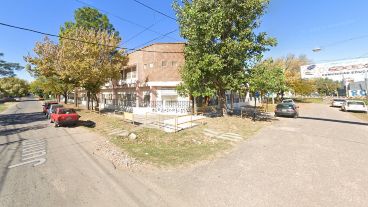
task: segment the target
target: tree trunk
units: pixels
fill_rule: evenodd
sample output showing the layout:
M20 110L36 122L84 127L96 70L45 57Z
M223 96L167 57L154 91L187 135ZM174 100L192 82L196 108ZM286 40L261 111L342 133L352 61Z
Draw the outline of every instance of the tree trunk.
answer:
M99 106L99 102L97 94L94 94L94 98L96 101L96 102L95 108L99 109L97 110L100 111Z
M226 96L225 91L221 89L219 92L219 99L220 111L220 115L223 116L227 116L227 114L228 116L227 111Z
M190 99L192 103L191 109L191 113L194 114L195 108L195 103L194 96L192 95L190 95Z
M230 96L231 108L232 113L234 109L234 95L233 91L231 91Z
M87 109L90 110L90 91L87 91Z
M68 102L68 93L66 92L65 91L63 95L64 97L64 104L67 104Z
M257 99L255 93L254 96L254 106L253 117L253 121L256 121L256 117L257 109L256 110L257 106Z
M79 89L75 88L74 93L74 103L75 107L78 107L78 90Z
M197 100L195 96L193 96L194 104L194 113L196 116L197 112Z

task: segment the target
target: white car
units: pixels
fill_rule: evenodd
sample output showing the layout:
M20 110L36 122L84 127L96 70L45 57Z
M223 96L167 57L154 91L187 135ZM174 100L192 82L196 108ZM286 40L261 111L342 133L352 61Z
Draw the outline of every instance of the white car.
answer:
M331 104L332 107L342 107L343 103L347 100L343 99L333 99L332 103Z
M367 113L368 110L366 105L363 101L355 100L347 100L342 104L341 109L343 111L348 111L359 112L363 112Z

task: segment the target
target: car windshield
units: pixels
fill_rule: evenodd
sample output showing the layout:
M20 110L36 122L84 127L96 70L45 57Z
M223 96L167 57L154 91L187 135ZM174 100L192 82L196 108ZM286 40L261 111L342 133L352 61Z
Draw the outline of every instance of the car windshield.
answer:
M292 100L285 100L282 102L287 103L292 103L294 101Z
M60 105L51 105L51 108L52 112L55 112L57 108L60 108L64 106Z
M277 104L277 109L293 109L293 105L285 104L279 104L278 106Z
M59 112L59 114L72 114L76 113L74 109L60 109Z
M364 106L364 102L348 102L348 105L353 105Z
M339 102L344 102L346 100L342 99L335 99L332 101Z

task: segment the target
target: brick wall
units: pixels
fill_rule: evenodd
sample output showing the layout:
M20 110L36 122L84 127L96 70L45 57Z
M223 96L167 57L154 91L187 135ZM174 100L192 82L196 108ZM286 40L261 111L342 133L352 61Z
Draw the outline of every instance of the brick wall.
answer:
M137 70L138 80L141 82L146 82L147 79L149 82L158 81L180 81L181 79L179 71L180 67L182 67L184 63L184 53L167 53L151 52L137 51L129 54L129 60L128 65L137 65ZM158 43L146 47L141 49L147 51L154 51L177 52L183 52L185 44L183 43Z

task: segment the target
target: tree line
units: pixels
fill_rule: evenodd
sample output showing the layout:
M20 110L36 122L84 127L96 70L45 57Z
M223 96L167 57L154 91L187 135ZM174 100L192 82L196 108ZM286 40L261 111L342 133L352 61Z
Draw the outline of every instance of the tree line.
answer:
M18 97L27 95L29 92L29 85L27 81L15 77L15 71L18 71L24 68L19 63L15 63L9 62L1 58L5 55L2 53L0 53L0 98L5 97Z
M276 94L278 98L282 98L286 92L290 91L297 95L309 95L314 92L326 95L333 94L340 84L327 79L311 80L302 80L300 74L300 66L311 62L304 56L289 55L285 57L275 59L269 58L264 60L264 54L277 44L276 38L270 37L264 32L260 31L261 18L267 11L269 1L265 0L232 1L226 0L215 1L201 0L192 1L188 0L175 0L173 6L177 16L181 36L187 41L184 51L185 63L181 70L182 83L177 88L180 94L194 97L218 97L222 113L227 114L226 92L230 91L235 92L265 95L272 93ZM108 17L97 10L89 7L84 7L76 10L74 14L74 21L66 22L60 28L58 41L56 43L47 37L36 43L32 54L25 55L24 59L28 64L25 69L37 79L29 86L32 92L39 95L51 94L55 96L63 95L66 103L68 94L73 91L77 99L77 88L84 88L87 94L88 109L90 101L99 103L97 95L104 84L120 77L120 71L127 63L128 59L125 51L119 48L122 39L119 33L109 21ZM17 69L17 65L12 65L13 69ZM4 71L9 74L9 69Z
M264 95L270 93L274 93L281 97L289 90L297 94L306 95L310 94L316 90L324 94L330 94L337 89L337 83L329 80L300 80L300 66L309 62L305 56L297 57L293 55L273 60L272 58L264 60L264 53L277 45L277 40L259 29L262 17L267 11L269 0L232 1L226 0L215 1L201 0L192 1L188 0L175 0L174 6L179 24L181 35L186 40L185 55L185 64L181 71L183 82L178 88L181 94L192 96L194 101L196 97L217 97L222 114L227 114L226 93L230 91Z
M99 100L97 95L103 85L112 80L120 78L120 70L127 62L127 57L124 50L118 49L121 41L119 34L112 25L106 15L102 14L97 10L89 7L84 7L76 10L74 16L74 21L66 22L61 28L59 34L60 37L57 43L46 37L41 42L37 42L34 49L34 55L29 54L23 58L29 63L26 68L29 73L36 77L33 88L40 94L47 93L57 96L63 95L65 99L64 102L67 103L67 97L70 92L74 90L75 98L77 100L77 88L83 88L87 92L87 105L90 110L90 102L96 101L98 107Z

